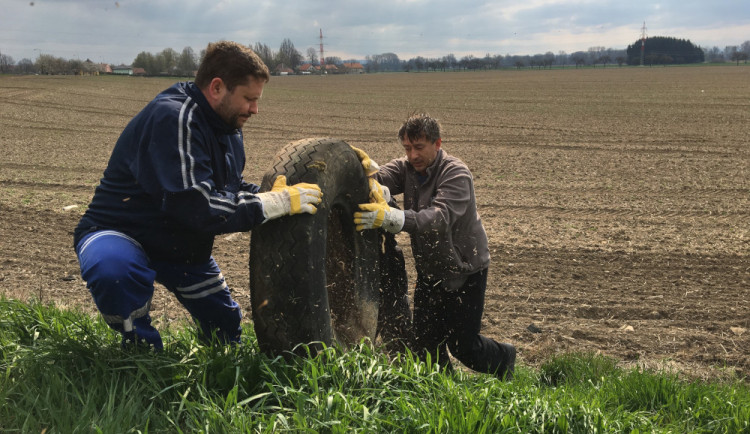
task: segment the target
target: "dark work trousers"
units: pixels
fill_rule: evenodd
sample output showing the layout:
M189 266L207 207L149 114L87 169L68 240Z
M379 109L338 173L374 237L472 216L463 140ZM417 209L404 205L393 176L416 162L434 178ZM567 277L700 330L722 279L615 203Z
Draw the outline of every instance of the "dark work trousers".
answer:
M438 363L443 367L450 368L448 349L454 357L470 369L478 372L494 374L502 378L507 374L512 377L515 360L515 348L508 344L501 344L480 334L481 320L483 312L487 278L487 268L469 276L463 286L455 290L446 289L440 282L429 281L418 276L414 296L414 310L413 315L415 338L415 349L418 355L423 358L429 353L432 363Z

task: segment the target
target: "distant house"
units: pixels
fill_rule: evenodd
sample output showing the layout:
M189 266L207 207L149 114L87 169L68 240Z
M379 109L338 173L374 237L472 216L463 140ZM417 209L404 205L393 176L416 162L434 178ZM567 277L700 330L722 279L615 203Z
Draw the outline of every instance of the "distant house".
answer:
M298 67L298 71L300 74L307 75L314 73L318 71L319 71L319 67L313 66L315 65L308 63L304 63L306 64L303 64Z
M362 64L358 62L352 62L346 63L347 62L343 63L343 67L344 71L348 74L361 74L365 72L364 68Z
M145 70L144 68L136 67L134 68L132 68L132 75L140 76L144 76L147 75Z
M119 65L119 66L112 67L112 74L117 75L133 75L133 68L130 66L123 65Z
M97 66L99 74L112 74L113 72L112 68L109 64L105 63L99 63L101 64L97 64Z
M320 74L320 66L307 63L298 66L298 72L303 75L316 74ZM337 74L343 72L336 65L332 64L325 64L325 70L327 74Z
M274 70L274 74L277 75L293 75L295 71L290 68L286 67L282 64L279 64Z

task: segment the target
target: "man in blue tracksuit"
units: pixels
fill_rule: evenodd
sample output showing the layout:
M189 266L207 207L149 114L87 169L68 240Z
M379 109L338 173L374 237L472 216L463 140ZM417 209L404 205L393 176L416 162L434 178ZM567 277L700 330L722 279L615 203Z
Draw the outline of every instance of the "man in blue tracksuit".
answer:
M87 210L74 231L74 244L84 279L102 316L109 325L123 334L123 344L144 342L159 350L164 347L159 333L151 324L149 312L156 280L175 295L200 326L204 338L209 339L214 333L224 342L239 342L241 312L211 254L215 235L248 230L266 221L285 215L316 212L322 191L314 184L287 185L284 176L278 176L271 191L260 194L258 185L246 183L242 176L245 160L242 126L253 115L258 113L258 101L270 76L267 67L255 53L240 44L224 41L209 44L194 82L178 83L156 96L125 128L115 146L102 179Z

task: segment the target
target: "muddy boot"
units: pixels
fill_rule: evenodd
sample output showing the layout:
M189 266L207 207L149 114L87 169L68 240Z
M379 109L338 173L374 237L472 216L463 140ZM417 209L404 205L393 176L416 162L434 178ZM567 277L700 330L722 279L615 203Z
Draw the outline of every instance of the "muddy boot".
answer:
M147 350L152 350L155 352L161 352L163 349L163 343L160 334L151 324L150 317L148 315L136 319L127 327L129 330L125 331L123 325L109 326L121 332L122 336L122 340L121 345L124 350L133 350L137 351L142 349Z
M499 367L495 375L502 381L512 381L514 376L515 365L516 355L516 350L514 346L510 344L502 343L498 343L504 352L504 361Z

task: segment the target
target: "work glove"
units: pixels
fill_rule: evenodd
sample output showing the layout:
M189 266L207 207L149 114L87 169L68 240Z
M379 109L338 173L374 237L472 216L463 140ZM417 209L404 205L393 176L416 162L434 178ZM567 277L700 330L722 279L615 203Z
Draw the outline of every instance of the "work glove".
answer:
M352 149L357 155L364 169L365 173L368 177L373 175L377 173L379 169L378 164L369 157L366 152L360 149L350 145Z
M288 187L285 175L279 175L276 179L270 191L256 194L260 200L263 208L263 213L266 220L271 220L286 215L292 215L302 213L316 214L317 210L316 205L320 203L322 199L322 193L318 185L307 183L299 183Z
M386 186L382 185L373 178L369 178L370 192L369 196L371 202L377 202L378 199L375 193L378 192L388 204L391 200L391 194L389 188Z
M397 208L390 207L381 193L377 188L373 188L372 182L378 183L372 179L370 193L371 203L363 204L359 204L360 211L354 213L354 222L358 231L369 229L382 228L387 231L394 234L400 232L403 228L405 217L403 211Z

